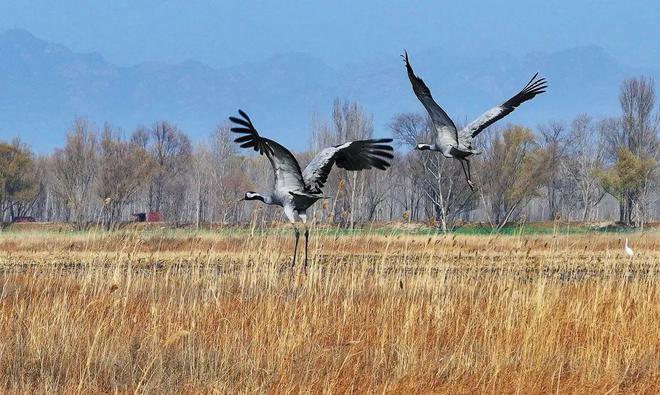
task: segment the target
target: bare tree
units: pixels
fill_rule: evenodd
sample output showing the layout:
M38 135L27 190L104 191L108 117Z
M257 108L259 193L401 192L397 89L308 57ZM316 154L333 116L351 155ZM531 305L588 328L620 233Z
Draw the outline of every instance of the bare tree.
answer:
M38 184L38 188L41 192L38 195L30 211L33 216L45 221L50 221L53 215L54 203L58 200L53 191L52 185L54 184L52 174L53 165L52 164L52 159L49 155L43 154L35 157L33 161L34 163L34 179Z
M406 175L414 186L413 193L410 197L411 203L421 192L433 207L433 212L429 216L439 222L441 229L445 232L454 227L456 219L473 208L474 200L474 195L462 178L462 172L455 161L448 161L436 152L426 151L408 153L405 158L409 164L410 170ZM424 116L414 113L406 113L397 115L389 126L394 136L401 144L409 149L413 148L421 141L432 141L434 137L430 121ZM417 201L411 207L411 218L418 218Z
M62 149L57 149L54 154L52 164L53 192L62 199L69 211L69 220L75 224L77 229L82 230L88 221L93 192L93 188L97 173L97 164L96 153L97 147L96 134L89 123L83 119L77 119L74 123L72 129L68 134L66 146Z
M566 126L561 122L556 121L540 127L540 133L541 145L544 157L547 177L545 186L548 206L547 217L550 221L560 217L561 209L563 202L563 194L566 190L565 185L566 183L561 164L565 160L566 138Z
M205 145L198 145L192 156L192 182L195 206L195 226L198 230L202 222L206 220L209 203L211 196L211 190L213 183L213 172L212 155Z
M151 180L149 191L149 211L164 211L169 219L180 213L182 208L180 204L184 202L182 198L188 183L182 182L185 177L180 177L188 171L192 152L192 146L188 137L168 122L157 122L149 131L151 144L149 150L152 156L155 167ZM144 137L140 133L132 138L134 142L144 141Z
M605 120L595 125L592 119L585 113L575 118L572 124L570 132L567 138L567 153L563 161L563 171L569 182L565 185L566 195L575 196L575 206L581 210L580 217L583 222L592 219L593 210L604 197L605 192L600 185L599 175L604 165L604 149L601 136L608 124Z
M145 149L134 141L125 141L118 132L112 130L110 126L106 124L101 140L99 151L99 170L97 188L97 193L101 200L103 208L103 222L108 231L119 219L123 209L135 196L155 168L151 157Z
M658 116L654 117L653 113L655 101L655 93L654 80L651 78L639 77L637 78L627 79L622 83L619 99L622 111L622 125L625 143L628 149L634 154L639 157L644 156L654 156L657 146L657 138Z
M233 222L239 222L243 216L245 205L239 204L238 199L243 196L244 192L249 189L250 171L257 169L262 170L254 177L265 177L255 185L268 185L271 181L266 164L261 161L256 167L244 166L244 157L238 155L237 147L232 138L229 125L225 124L218 126L212 135L210 143L211 153L210 159L211 163L211 184L212 197L210 211L210 217L214 220L222 223Z

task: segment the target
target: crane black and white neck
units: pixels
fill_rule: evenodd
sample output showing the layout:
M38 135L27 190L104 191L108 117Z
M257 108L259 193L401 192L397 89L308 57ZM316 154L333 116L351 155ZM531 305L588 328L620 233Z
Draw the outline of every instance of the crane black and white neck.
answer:
M283 207L285 215L294 228L295 242L292 269L295 265L300 232L295 224L298 220L303 223L305 240L305 257L304 266L307 267L308 244L307 209L317 201L324 198L322 189L333 166L353 171L358 171L374 168L385 171L390 165L389 160L393 158L392 138L388 138L351 141L323 149L311 161L304 170L301 170L299 163L288 149L274 141L260 136L248 115L244 111L239 110L240 117L229 117L230 121L237 125L230 130L240 135L234 141L244 148L251 148L268 158L274 171L274 185L271 193L265 194L250 191L246 193L242 200L258 200L269 205L275 205Z
M471 179L469 156L480 153L473 145L473 140L479 133L492 124L508 115L523 102L527 101L544 92L547 87L547 82L545 78L538 78L538 73L534 75L525 87L518 93L502 104L491 109L459 131L453 121L441 107L434 100L429 89L421 78L415 74L409 61L408 54L404 52L403 58L414 93L426 109L430 117L432 125L436 133L435 141L431 144L418 144L415 149L438 151L445 157L459 159L468 184L472 190L474 185Z

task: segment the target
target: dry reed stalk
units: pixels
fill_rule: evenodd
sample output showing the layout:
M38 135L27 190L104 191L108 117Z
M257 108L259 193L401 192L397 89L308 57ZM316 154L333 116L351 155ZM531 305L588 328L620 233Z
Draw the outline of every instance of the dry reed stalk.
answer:
M660 347L659 242L657 234L646 234L635 239L636 256L630 259L622 253L620 235L499 237L491 236L317 236L309 246L314 258L308 277L287 271L291 242L287 234L243 238L205 233L162 235L136 232L126 234L5 236L0 239L0 375L5 392L144 392L148 393L247 392L418 392L461 393L488 392L657 393L660 388Z

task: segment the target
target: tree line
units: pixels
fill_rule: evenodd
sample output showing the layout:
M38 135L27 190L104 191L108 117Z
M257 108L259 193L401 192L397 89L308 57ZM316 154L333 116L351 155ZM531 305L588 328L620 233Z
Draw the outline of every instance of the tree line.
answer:
M558 220L591 221L618 221L629 226L641 226L657 218L660 174L658 168L660 109L656 105L654 82L651 78L639 77L626 80L621 85L619 97L621 114L597 119L585 113L569 121L555 121L540 125L535 130L522 126L491 127L480 142L483 153L471 160L477 188L473 193L465 182L459 164L433 152L412 150L419 141L432 141L430 122L422 112L396 114L388 126L398 145L398 152L388 172L333 170L327 182L329 198L312 210L316 222L344 227L372 221L422 222L447 230L469 222L484 222L497 229L516 221ZM272 184L272 172L267 160L239 151L227 124L220 124L206 140L194 146L186 133L167 121L156 122L150 127L141 127L127 135L108 123L99 128L84 119L75 119L62 146L49 154L37 155L19 140L0 142L0 217L5 224L19 217L31 216L41 221L69 222L82 230L94 225L111 229L139 212L158 212L169 223L199 226L250 223L263 225L280 218L281 212L239 201L245 191L262 191ZM307 150L297 154L303 163L321 149L346 141L374 137L372 116L358 103L336 100L328 118L315 117Z

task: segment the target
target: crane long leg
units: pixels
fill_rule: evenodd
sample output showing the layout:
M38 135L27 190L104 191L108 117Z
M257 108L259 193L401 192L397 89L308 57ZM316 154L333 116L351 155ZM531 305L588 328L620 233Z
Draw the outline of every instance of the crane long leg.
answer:
M465 159L467 166L468 183L473 191L474 187L473 183L471 179L471 172L470 161L467 159Z
M300 233L298 229L297 229L294 224L295 240L294 251L292 265L291 264L291 269L292 271L294 267L296 262L297 250Z
M309 231L307 227L305 227L304 235L305 237L305 257L304 264L305 274L307 270L308 260L308 243Z
M467 174L466 170L464 166L463 160L461 159L459 159L459 161L463 170L464 174L466 178L466 180L469 180L469 178Z
M470 171L470 165L469 160L465 159L459 159L460 162L465 176L468 184L471 190L475 190L473 184L471 180ZM467 172L464 164L464 160L467 164Z

